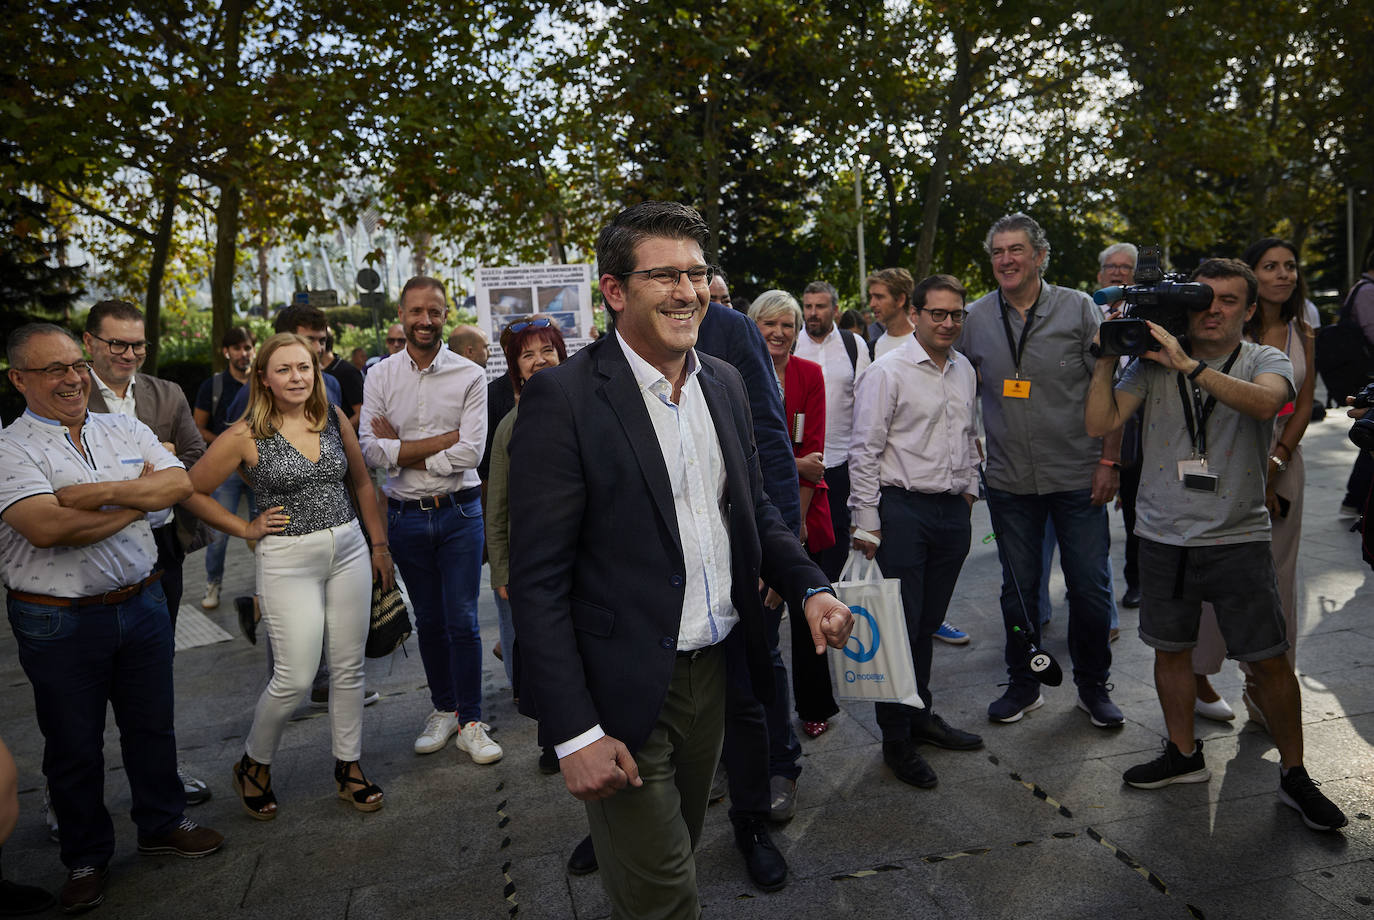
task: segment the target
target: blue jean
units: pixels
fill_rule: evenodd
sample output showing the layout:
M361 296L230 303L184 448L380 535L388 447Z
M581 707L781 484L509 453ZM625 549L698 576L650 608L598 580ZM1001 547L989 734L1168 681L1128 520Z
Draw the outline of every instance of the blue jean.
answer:
M172 831L182 819L187 800L178 777L173 719L173 636L161 584L154 584L123 603L109 606L59 607L7 598L8 613L22 666L33 687L37 720L45 739L43 770L49 785L52 807L61 829L61 860L68 868L108 865L114 850L114 827L103 798L105 778L103 747L107 703L112 706L120 734L122 760L131 790L131 816L142 838Z
M212 497L220 504L231 512L237 514L241 496L246 495L248 500L250 518L257 516L252 490L236 472L212 493ZM207 546L205 561L207 583L218 583L222 581L229 536L217 530L210 529L211 541Z
M442 505L433 510L399 511L393 503L388 512L390 549L403 577L414 608L419 648L435 711L456 713L462 723L482 720L482 654L478 611L484 530L480 498L456 506Z
M1042 626L1050 622L1053 610L1049 594L1049 585L1055 549L1058 543L1052 519L1048 519L1046 526L1043 546L1042 577L1039 598L1040 604L1039 621ZM1131 577L1133 571L1131 541L1134 537L1129 535L1127 551L1127 586L1133 585ZM1114 629L1118 627L1119 621L1117 606L1113 595L1111 610L1110 628ZM1113 578L1110 554L1108 560L1108 579L1110 584ZM1133 521L1127 527L1128 535L1133 528ZM1124 485L1126 479L1126 475L1123 471L1122 479ZM1123 485L1123 497L1125 490Z
M1109 633L1113 601L1110 566L1107 507L1092 505L1090 489L1035 495L1019 495L988 487L988 503L1003 572L1003 583L1000 597L1006 635L1005 659L1013 685L1030 686L1036 684L1023 643L1012 637L1012 626L1028 627L1035 642L1040 643L1040 594L1042 574L1042 548L1047 519L1054 521L1068 593L1069 621L1067 636L1075 683L1081 687L1105 683L1109 675L1111 659Z

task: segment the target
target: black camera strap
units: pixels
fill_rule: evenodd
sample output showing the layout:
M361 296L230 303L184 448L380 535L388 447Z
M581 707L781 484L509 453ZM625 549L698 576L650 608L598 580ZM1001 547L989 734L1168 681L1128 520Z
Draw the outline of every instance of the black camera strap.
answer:
M1025 322L1018 342L1013 335L1008 315L1008 306L999 287L998 298L1004 330L1011 355L1014 362L1016 377L1020 379L1020 373L1022 358L1028 335L1035 318L1035 307L1043 290L1043 280L1037 290L1036 301L1028 311L1025 318Z
M1215 395L1210 394L1203 401L1201 388L1194 382L1187 380L1184 372L1178 371L1177 382L1180 396L1183 406L1187 428L1196 456L1206 458L1206 424L1217 403ZM1238 358L1242 345L1238 344L1225 363L1218 371L1223 374L1227 374Z

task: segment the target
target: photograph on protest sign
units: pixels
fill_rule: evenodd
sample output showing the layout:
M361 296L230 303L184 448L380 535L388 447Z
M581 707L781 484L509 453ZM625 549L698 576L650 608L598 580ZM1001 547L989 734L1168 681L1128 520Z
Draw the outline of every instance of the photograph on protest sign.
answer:
M487 368L488 378L506 372L505 358L498 345L503 330L513 323L536 318L547 318L559 328L570 356L590 341L589 331L593 326L591 290L591 264L560 264L519 266L479 267L475 273L476 307L479 326L487 331L493 346Z

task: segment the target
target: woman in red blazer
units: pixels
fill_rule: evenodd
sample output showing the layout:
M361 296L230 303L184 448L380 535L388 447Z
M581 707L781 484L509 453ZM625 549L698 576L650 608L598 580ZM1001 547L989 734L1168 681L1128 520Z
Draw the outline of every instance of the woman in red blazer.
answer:
M802 541L812 554L833 546L835 542L824 478L825 390L821 365L791 355L803 320L798 301L785 291L769 290L751 303L748 315L758 326L768 347L783 398L785 419L797 462L801 508L803 512ZM827 661L810 653L809 630L799 611L792 611L793 687L796 710L806 734L813 738L824 732L838 708L833 696ZM765 604L774 608L782 602L771 590Z

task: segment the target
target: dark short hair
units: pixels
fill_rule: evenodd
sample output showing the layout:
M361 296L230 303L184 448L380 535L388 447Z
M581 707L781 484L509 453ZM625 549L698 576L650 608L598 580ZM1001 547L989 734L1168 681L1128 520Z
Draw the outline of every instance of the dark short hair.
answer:
M62 335L76 343L76 338L69 329L48 322L33 322L18 327L9 334L6 341L6 356L11 369L20 367L26 347L33 338L46 335Z
M226 330L221 340L221 349L227 349L244 343L255 344L255 338L251 330L246 326L234 326Z
M104 319L108 317L120 320L143 322L145 318L143 312L132 303L120 300L102 300L93 305L86 317L84 331L93 335L98 335L102 327Z
M446 308L448 304L446 288L442 281L436 278L428 276L413 276L403 286L398 299L398 305L403 304L407 293L413 290L434 289L438 290L443 298Z
M1235 278L1241 278L1246 281L1247 289L1246 305L1256 304L1258 280L1248 265L1240 260L1228 258L1212 258L1204 260L1192 274L1190 280L1201 280Z
M958 295L962 303L966 303L967 292L963 285L954 276L947 274L934 274L922 280L916 287L912 297L912 309L924 308L928 293L935 290L944 290Z
M835 287L829 283L824 281L814 281L806 285L803 291L803 295L822 293L828 295L831 301L832 309L838 307L838 293Z
M303 327L313 330L327 330L328 326L326 315L318 308L304 304L291 304L282 309L274 319L274 330L278 333L295 333L297 329Z
M845 310L841 315L837 324L840 329L851 331L857 333L862 337L865 330L866 324L861 313L855 309L851 308Z
M523 385L519 379L518 356L530 342L537 339L550 342L554 347L559 357L560 364L567 360L566 346L558 323L551 320L548 326L537 327L530 324L518 332L502 335L500 344L507 362L507 373L517 393Z
M890 290L895 297L899 295L905 298L908 312L912 307L912 295L915 284L913 277L905 268L886 268L869 273L865 281L865 290L874 283L881 283Z
M603 275L623 276L634 269L634 249L642 241L649 238L690 239L705 250L709 237L709 229L699 213L694 208L678 202L644 201L621 211L598 234L596 249L598 271Z

